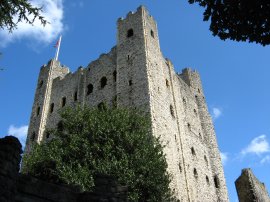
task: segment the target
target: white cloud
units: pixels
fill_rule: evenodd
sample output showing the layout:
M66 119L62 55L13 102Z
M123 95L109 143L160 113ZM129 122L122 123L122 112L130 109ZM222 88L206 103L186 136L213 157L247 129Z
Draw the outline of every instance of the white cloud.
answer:
M241 154L246 155L244 154L253 153L259 155L265 153L270 152L270 149L269 144L266 138L266 135L261 135L253 139L249 145L241 151Z
M11 135L17 137L21 143L23 148L24 148L26 140L26 138L28 130L28 125L24 125L19 127L13 126L15 125L10 125L8 131L8 135Z
M1 46L3 47L12 42L16 40L28 38L44 44L48 44L55 40L59 34L63 31L64 27L62 20L63 20L63 0L31 0L32 5L39 7L42 7L43 11L41 14L48 22L45 27L42 25L38 19L36 19L33 25L28 24L24 21L17 24L17 29L10 33L6 30L0 30L0 36ZM30 19L32 19L30 15Z
M221 152L220 154L223 166L224 165L225 165L228 160L228 154L226 153Z
M268 155L264 157L260 162L261 164L270 163L270 155Z
M222 110L220 108L214 107L212 109L212 114L211 112L212 116L212 117L214 120L218 118L222 115Z

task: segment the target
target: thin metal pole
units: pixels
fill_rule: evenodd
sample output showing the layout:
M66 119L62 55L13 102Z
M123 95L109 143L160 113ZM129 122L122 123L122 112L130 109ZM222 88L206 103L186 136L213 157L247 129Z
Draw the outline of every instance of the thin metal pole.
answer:
M57 47L55 58L56 62L58 59L58 57L60 48L62 35L61 34L59 40L56 45Z

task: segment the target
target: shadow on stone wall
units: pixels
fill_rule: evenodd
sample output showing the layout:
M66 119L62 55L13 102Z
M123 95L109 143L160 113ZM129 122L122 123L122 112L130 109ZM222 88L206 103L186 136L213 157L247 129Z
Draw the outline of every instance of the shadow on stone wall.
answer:
M19 167L22 152L21 145L17 138L11 136L0 138L0 202L77 202L123 202L127 201L127 186L122 186L117 183L117 180L109 176L101 175L95 176L95 186L92 192L80 192L79 188L63 185L59 185L46 182L30 176L19 173Z

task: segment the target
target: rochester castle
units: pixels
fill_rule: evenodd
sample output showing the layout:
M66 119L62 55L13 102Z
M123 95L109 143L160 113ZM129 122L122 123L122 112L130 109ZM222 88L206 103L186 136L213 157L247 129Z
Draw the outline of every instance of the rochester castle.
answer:
M57 111L67 106L86 105L92 107L105 103L110 106L114 105L138 108L150 113L152 126L152 135L161 137L162 143L166 145L164 149L168 165L168 170L173 176L171 186L180 201L199 201L204 202L211 201L228 201L228 196L223 169L212 120L207 107L199 74L195 70L185 69L180 73L176 73L170 60L164 58L160 49L157 25L155 21L145 8L140 6L135 13L129 12L125 19L121 18L117 20L117 43L108 54L104 54L84 68L80 67L76 72L71 73L67 67L61 66L60 61L52 60L47 64L41 67L36 90L27 139L26 151L29 151L33 141L40 143L50 137L44 132L46 128L51 128L56 126L60 118Z

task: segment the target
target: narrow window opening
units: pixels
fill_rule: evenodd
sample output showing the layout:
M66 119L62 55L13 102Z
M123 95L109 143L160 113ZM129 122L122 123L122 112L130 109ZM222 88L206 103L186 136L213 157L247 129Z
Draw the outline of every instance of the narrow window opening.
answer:
M204 158L205 162L207 165L208 167L208 161L206 155L204 155Z
M54 110L54 103L51 103L50 108L50 112L51 114Z
M87 95L91 94L93 91L93 85L92 84L88 84L87 89Z
M182 172L182 168L181 163L179 163L179 167L180 173Z
M131 86L133 84L131 79L130 81L129 79L129 86Z
M39 83L38 87L41 88L43 85L43 81L42 79Z
M50 137L50 133L48 131L46 134L46 138L49 139Z
M113 75L114 82L116 82L117 78L117 72L115 71L114 70Z
M191 147L191 152L194 157L196 155L195 151L193 147Z
M77 90L74 94L74 101L77 101L78 99L78 95Z
M36 137L36 134L37 133L33 132L30 138L31 141L34 141Z
M194 111L195 115L197 115L197 113L196 109L192 110Z
M133 29L129 29L127 33L127 36L128 38L133 36L134 32L133 33Z
M102 89L107 85L107 78L106 77L102 77L100 81L100 85Z
M130 55L127 56L128 60L130 59Z
M206 174L206 181L209 186L210 184L210 182L208 176Z
M172 105L170 105L170 112L173 118L175 118L175 115L174 110Z
M117 105L117 95L115 95L112 101L113 107L115 107L116 109Z
M62 97L61 107L62 106L63 108L66 104L66 97Z
M219 188L220 186L219 180L216 174L214 177L214 183L216 188Z
M190 123L187 123L188 129L191 130L191 126Z
M40 112L40 107L38 107L36 111L36 116L38 116Z
M199 136L202 140L202 136L201 133L199 133Z
M169 87L169 82L166 78L166 86Z
M155 38L154 35L154 33L152 29L151 31L151 35L154 39Z
M198 87L198 93L200 93L200 89Z
M197 178L198 178L198 174L196 168L194 168L193 171L194 177Z
M186 104L186 99L184 98L182 99L184 104Z

